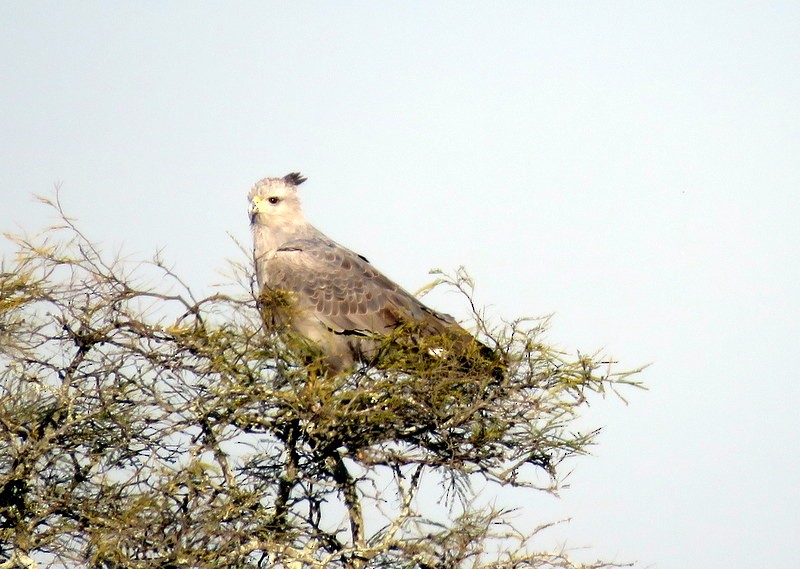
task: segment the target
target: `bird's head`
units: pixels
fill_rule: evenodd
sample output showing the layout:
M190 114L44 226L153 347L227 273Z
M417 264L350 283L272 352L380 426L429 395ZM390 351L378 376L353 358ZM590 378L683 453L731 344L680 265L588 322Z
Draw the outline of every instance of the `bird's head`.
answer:
M306 223L303 215L299 198L297 194L297 187L307 179L296 172L280 178L265 178L256 183L249 193L249 213L251 225L266 225L273 229L289 228L295 225Z

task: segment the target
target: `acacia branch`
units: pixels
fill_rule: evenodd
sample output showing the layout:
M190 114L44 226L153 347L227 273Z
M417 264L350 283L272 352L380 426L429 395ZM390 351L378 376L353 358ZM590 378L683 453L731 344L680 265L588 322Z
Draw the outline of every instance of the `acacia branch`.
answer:
M343 496L344 502L348 511L352 540L355 547L360 548L365 548L364 525L360 499L358 494L356 482L348 470L338 450L334 450L328 455L328 459L332 462L332 466L331 470L333 478Z
M576 433L572 423L591 398L632 383L629 372L609 374L601 357L568 356L545 345L541 338L542 320L529 327L520 319L493 333L472 301L472 282L461 272L443 280L464 294L485 342L505 356L502 380L486 366L473 369L398 350L399 368L366 367L351 375L321 375L316 360L280 334L267 334L250 286L251 262L241 263L239 292L195 300L186 282L157 258L152 265L109 261L66 219L67 242L53 242L52 233L33 240L16 239L20 250L15 266L0 269L0 499L0 568L33 567L49 554L64 566L143 567L168 565L340 569L473 567L477 569L575 569L564 552L533 552L500 512L471 504L472 482L533 487L543 473L557 485L564 458L585 453L596 432ZM437 476L453 482L441 495L446 522L415 499L424 481ZM384 527L372 534L363 517L377 509L386 519ZM324 516L338 508L346 510L347 528ZM515 543L497 554L499 543ZM597 562L581 569L613 566ZM388 483L382 466L394 474Z

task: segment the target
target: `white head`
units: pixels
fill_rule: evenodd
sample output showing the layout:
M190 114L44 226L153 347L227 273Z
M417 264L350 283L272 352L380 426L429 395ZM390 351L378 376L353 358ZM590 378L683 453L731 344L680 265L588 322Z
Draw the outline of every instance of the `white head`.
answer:
M261 226L270 231L281 233L290 233L298 227L307 225L297 193L297 187L307 179L295 171L281 178L265 178L256 183L249 193L249 212L251 225L255 231Z

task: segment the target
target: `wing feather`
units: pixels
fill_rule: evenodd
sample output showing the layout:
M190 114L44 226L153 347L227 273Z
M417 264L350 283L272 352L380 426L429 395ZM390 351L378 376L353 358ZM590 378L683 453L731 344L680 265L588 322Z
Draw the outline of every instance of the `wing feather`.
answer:
M389 334L399 325L413 322L420 326L423 332L434 334L461 329L450 316L433 311L378 271L363 257L331 241L319 239L302 239L286 243L263 263L264 282L272 288L290 291L295 295L299 311L310 311L312 315L335 333Z

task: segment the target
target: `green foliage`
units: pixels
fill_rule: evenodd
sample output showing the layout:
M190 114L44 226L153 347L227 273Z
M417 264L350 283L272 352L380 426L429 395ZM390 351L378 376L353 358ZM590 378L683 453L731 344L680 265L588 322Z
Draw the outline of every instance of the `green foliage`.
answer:
M586 452L597 432L573 432L572 424L589 396L634 383L630 372L614 373L602 358L570 357L542 343L543 322L518 320L493 331L474 313L483 340L503 360L502 374L495 365L463 365L452 358L431 358L424 346L416 351L396 349L398 338L387 338L386 358L349 375L328 376L315 353L265 323L248 284L249 266L238 267L245 285L233 292L198 299L161 260L138 264L110 261L61 212L65 224L34 239L13 237L19 250L13 263L5 263L0 276L0 567L237 567L336 568L577 567L564 554L535 551L530 539L510 526L505 512L470 508L471 487L477 481L555 491L564 459ZM442 523L417 496L425 479L451 481L448 523ZM471 282L461 273L440 281L471 296Z

